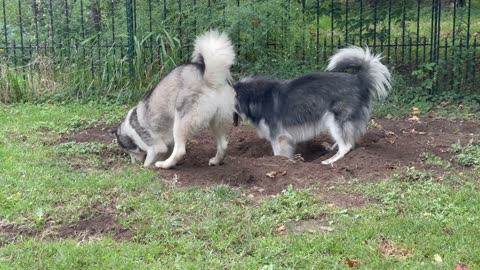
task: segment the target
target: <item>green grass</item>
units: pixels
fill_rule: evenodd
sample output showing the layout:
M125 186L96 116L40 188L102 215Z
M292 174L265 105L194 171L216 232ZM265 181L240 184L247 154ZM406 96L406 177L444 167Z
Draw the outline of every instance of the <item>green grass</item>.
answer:
M160 178L151 170L124 161L122 166L109 169L77 169L71 166L70 158L96 159L95 154L114 146L91 143L50 145L62 134L90 126L96 123L115 123L127 112L122 106L78 105L25 105L0 106L0 225L13 224L26 230L44 230L45 224L67 224L90 218L103 211L114 216L122 226L134 232L132 240L118 242L106 235L83 239L32 238L26 235L18 236L15 242L2 243L2 231L0 231L0 269L347 269L346 257L361 261L364 269L453 269L458 262L466 263L472 270L480 267L480 199L478 195L480 172L474 167L478 158L478 145L454 146L457 162L469 166L460 172L453 170L441 175L409 168L400 171L379 183L366 183L352 180L349 190L379 201L358 209L344 209L326 204L316 188L303 189L287 188L283 193L257 201L252 199L240 189L222 185L205 188L177 188ZM311 222L326 225L334 231L323 232L317 228L295 233L290 227L298 223ZM384 256L380 250L381 243L388 243L393 247L406 253L403 257ZM439 158L426 154L424 162L445 165ZM443 263L434 262L434 256L441 256Z

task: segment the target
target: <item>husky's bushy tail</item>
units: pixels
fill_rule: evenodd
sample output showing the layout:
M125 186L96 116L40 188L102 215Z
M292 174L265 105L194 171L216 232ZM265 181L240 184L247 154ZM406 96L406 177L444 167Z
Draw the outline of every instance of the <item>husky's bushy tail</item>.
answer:
M221 33L216 30L210 30L196 38L194 49L192 56L192 61L201 64L205 65L204 78L209 86L215 88L224 84L231 80L230 67L234 64L235 58L235 52L231 41L226 33Z
M341 49L334 55L331 57L330 62L327 68L328 71L341 71L350 68L358 69L358 76L364 81L372 96L378 99L384 99L388 94L388 92L391 88L391 75L387 67L380 62L381 56L372 54L368 48L363 49L355 46L352 46L347 48Z

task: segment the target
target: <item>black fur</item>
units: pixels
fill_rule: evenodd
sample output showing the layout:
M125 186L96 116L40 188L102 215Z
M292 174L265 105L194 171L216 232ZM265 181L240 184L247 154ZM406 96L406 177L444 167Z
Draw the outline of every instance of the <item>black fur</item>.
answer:
M144 142L148 145L151 145L152 143L152 139L150 133L140 124L138 119L137 108L135 108L132 112L130 118L130 124L134 130L135 130L142 140Z
M353 122L366 118L365 108L370 109L370 91L363 81L355 74L331 72L309 74L290 81L280 81L263 78L255 78L242 82L238 82L234 87L237 93L236 111L245 116L257 126L262 119L270 127L271 135L275 136L280 124L284 127L301 126L318 122L324 116L327 111L332 112L338 123Z

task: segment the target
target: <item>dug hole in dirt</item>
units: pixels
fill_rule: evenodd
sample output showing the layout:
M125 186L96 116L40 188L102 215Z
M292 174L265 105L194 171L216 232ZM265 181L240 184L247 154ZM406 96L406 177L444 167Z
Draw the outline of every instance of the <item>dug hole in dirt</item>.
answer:
M479 134L479 121L454 121L426 116L420 118L408 119L371 119L367 133L354 149L332 166L320 163L335 153L324 148L325 143L332 143L328 136L321 136L314 140L299 146L297 150L304 160L292 161L282 157L274 157L269 142L258 137L254 128L248 125L233 127L229 130L229 146L224 164L216 167L208 166L208 160L215 155L215 140L210 130L201 131L189 141L185 159L172 170L153 168L158 174L160 180L175 184L180 187L216 185L223 184L244 189L245 193L252 194L257 197L279 193L290 185L299 188L305 188L315 184L327 202L334 203L341 207L351 207L360 206L366 203L365 199L350 193L339 192L333 190L353 178L366 182L379 181L404 166L414 166L418 169L436 169L427 167L421 161L423 153L431 153L445 160L451 160L454 154L449 150L453 144L460 142L462 144L478 140L475 134ZM65 137L62 141L111 143L113 138L108 131L111 127L99 125ZM118 161L125 165L125 161L117 152ZM113 153L103 153L112 158Z

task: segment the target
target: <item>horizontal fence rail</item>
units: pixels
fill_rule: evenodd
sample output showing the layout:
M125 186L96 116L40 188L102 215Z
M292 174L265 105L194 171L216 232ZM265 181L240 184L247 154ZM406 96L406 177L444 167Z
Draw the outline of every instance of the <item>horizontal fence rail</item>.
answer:
M440 91L477 91L479 62L478 39L480 32L480 0L282 0L265 1L229 0L222 1L206 0L1 0L0 57L0 100L6 102L49 94L66 89L78 99L92 99L100 92L103 98L128 100L139 96L164 74L178 64L188 61L195 36L212 27L227 31L236 45L238 57L234 70L236 75L259 73L286 78L307 72L324 69L329 57L339 48L350 45L367 46L375 53L381 53L386 64L398 73L406 75L433 93Z

